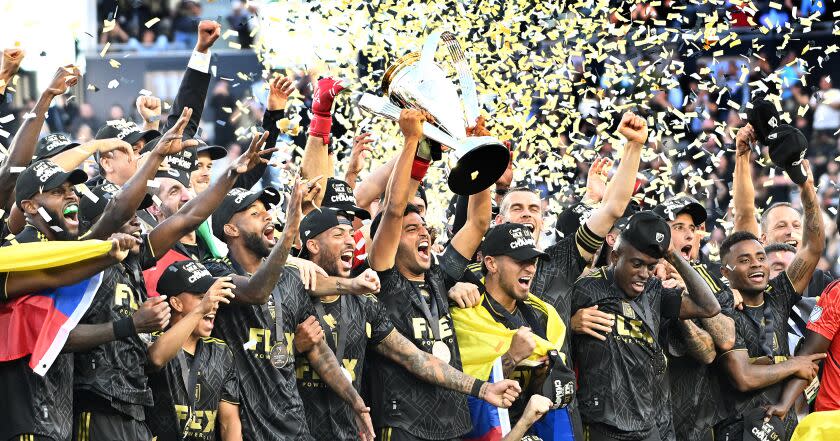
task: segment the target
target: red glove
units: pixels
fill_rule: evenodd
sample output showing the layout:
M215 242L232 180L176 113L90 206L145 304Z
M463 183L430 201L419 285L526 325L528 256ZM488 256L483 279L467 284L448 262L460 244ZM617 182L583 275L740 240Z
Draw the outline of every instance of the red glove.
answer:
M309 135L320 137L328 146L332 122L332 108L335 97L344 90L344 86L341 80L330 77L319 79L318 85L313 95L313 100L311 108L312 114L312 118L309 130Z

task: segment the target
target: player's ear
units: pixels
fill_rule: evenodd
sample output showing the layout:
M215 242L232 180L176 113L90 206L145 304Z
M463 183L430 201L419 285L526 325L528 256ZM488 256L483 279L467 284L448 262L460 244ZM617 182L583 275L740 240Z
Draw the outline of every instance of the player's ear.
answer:
M225 236L236 237L240 236L239 235L238 229L235 225L228 223L223 226L223 231Z
M498 268L496 260L493 256L485 256L484 259L484 263L488 274L491 273L495 274L498 270Z

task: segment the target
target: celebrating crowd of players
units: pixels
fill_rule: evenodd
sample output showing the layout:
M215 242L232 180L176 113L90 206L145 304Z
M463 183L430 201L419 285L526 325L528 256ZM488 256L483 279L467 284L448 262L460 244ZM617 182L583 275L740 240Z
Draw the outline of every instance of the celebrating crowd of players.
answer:
M508 410L510 425L505 441L539 436L531 427L553 409L563 408L572 434L578 440L734 440L759 430L790 439L802 408L797 401L814 381L826 356L815 405L817 411L840 409L837 291L829 274L815 270L827 240L813 178L794 134L776 130L777 139L748 124L739 130L733 183L734 229L720 246L719 262L699 253L706 208L687 196L674 197L655 207L640 207L633 201L636 176L648 133L646 119L627 112L617 127L626 142L611 178L599 196L572 209L570 233L543 249L543 207L536 191L512 186L510 169L492 188L456 200L462 214L459 225L440 249L426 225L423 179L431 163L421 124L434 118L422 110L404 110L398 120L405 144L394 158L356 183L364 142L355 147L343 181L335 177L329 149L333 101L345 86L332 78L320 79L310 111L312 119L298 177L284 197L279 189L256 186L274 151L292 81L272 78L267 111L248 148L210 183L207 171L226 150L195 138L210 81L209 50L219 35L219 25L205 20L168 119L160 122L160 103L150 96L137 100L144 122L108 121L91 142L80 145L58 134L38 139L50 103L81 78L77 67L62 67L17 132L0 167L4 247L55 241L111 240L111 253L47 271L0 272L3 301L71 284L102 272L102 281L80 323L70 332L63 350L43 376L32 371L28 356L0 363L0 440L307 440L444 440L472 438L480 402ZM750 166L755 142L772 143L800 190L803 213L786 204L772 206L756 218ZM789 348L786 326L796 303L821 294L800 346ZM5 50L0 84L10 84L24 53ZM613 162L599 158L593 178L601 185ZM92 178L77 167L93 155L100 173ZM489 134L481 117L467 131L474 136ZM488 381L496 360L503 378ZM281 224L274 213L283 200L285 218Z

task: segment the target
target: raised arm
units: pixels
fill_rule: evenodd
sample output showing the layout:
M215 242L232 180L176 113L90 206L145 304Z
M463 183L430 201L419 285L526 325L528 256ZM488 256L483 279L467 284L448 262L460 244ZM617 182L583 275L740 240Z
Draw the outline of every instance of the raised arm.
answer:
M521 390L518 384L512 380L504 380L494 383L487 383L464 373L435 357L419 349L395 329L375 347L376 351L402 366L423 381L445 388L482 399L498 407L506 408L513 404Z
M744 349L736 349L722 355L723 366L729 375L731 383L741 392L746 392L764 388L777 383L789 377L794 376L810 381L817 375L818 367L815 362L826 357L824 353L806 356L797 356L776 364L755 364L750 362L748 352Z
M19 173L12 173L12 169L19 167L25 167L29 165L34 154L40 131L45 121L47 112L52 101L56 97L65 93L71 87L77 84L81 76L78 67L71 65L67 65L58 69L49 87L43 92L30 113L31 117L25 118L21 126L10 145L8 156L0 167L0 199L2 203L1 209L8 211L14 200L14 188Z
M312 116L307 141L301 163L301 174L304 179L312 179L321 175L325 180L333 175L329 154L329 140L332 124L332 110L335 97L345 90L342 81L327 77L319 80L315 89L311 108ZM314 206L320 206L324 192L320 192L313 201Z
M701 318L708 318L716 316L720 313L720 306L710 287L703 277L676 251L669 249L666 254L665 258L676 270L683 281L688 295L682 297L680 312L680 319Z
M156 371L162 369L170 361L175 358L203 317L216 311L219 303L230 303L229 299L233 297L232 288L236 287L230 281L230 277L219 277L203 296L199 305L159 337L155 341L147 350L150 370Z
M50 159L52 161L67 171L75 169L96 152L103 153L115 150L122 150L129 156L133 156L132 146L123 140L116 138L109 138L107 139L95 139L71 149L62 152Z
M176 124L164 134L158 143L135 173L125 184L121 189L108 203L99 219L83 237L88 238L104 238L115 232L134 216L136 211L146 194L148 180L153 178L157 170L167 155L178 153L189 143L181 141L184 130L192 113L191 108L185 108Z
M452 237L451 244L460 255L470 258L474 255L490 225L491 213L491 190L488 186L488 188L469 197L466 222L462 228Z
M412 171L419 143L422 137L422 123L431 118L427 113L414 109L405 109L401 113L399 121L402 132L405 137L404 146L397 160L388 183L382 210L382 217L374 238L368 251L368 258L371 268L378 272L393 268L400 237L402 232L402 221L412 186Z
M136 101L135 105L143 121L143 130L159 130L161 121L162 105L160 98L152 96L139 96Z
M625 113L619 125L619 133L627 139L622 156L615 174L607 186L602 205L593 211L586 223L587 228L599 237L605 237L615 223L623 214L632 196L636 177L638 171L641 152L648 135L647 123L644 119L631 113ZM593 253L579 248L581 255L587 261L593 257Z
M746 231L760 237L759 225L756 218L755 201L755 191L752 179L751 144L755 139L754 129L748 124L738 130L736 137L736 155L733 179L734 231Z
M70 333L62 352L83 352L114 340L126 338L142 333L148 333L162 330L168 325L170 318L170 309L166 301L166 296L158 296L145 301L140 307L132 313L131 317L126 317L113 322L90 324L78 324Z
M385 191L390 177L399 157L399 155L373 170L367 177L354 188L354 195L358 206L363 209L370 211L370 207L374 200L382 195Z
M267 131L261 134L255 135L247 151L229 165L227 171L212 183L208 190L200 193L175 213L156 226L149 234L149 239L156 256L161 256L185 235L194 230L216 210L236 181L238 176L252 169L258 164L269 162L263 155L269 156L274 150L259 150L268 137Z
M359 174L365 166L365 161L372 151L371 143L374 143L370 133L362 133L354 138L354 142L351 153L344 176L344 180L352 189L356 189L356 183Z
M800 196L804 214L803 238L802 243L786 272L796 292L801 294L807 287L825 248L825 233L822 214L814 185L814 180L809 161L803 160L802 165L805 169L807 178L805 182L800 185Z

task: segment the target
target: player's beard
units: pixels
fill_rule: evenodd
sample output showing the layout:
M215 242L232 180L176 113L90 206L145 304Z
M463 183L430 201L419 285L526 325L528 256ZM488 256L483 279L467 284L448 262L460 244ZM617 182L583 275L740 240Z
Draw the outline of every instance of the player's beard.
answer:
M251 233L245 233L243 237L244 242L246 249L250 250L260 258L265 258L270 255L271 249L266 245L265 240L263 234Z
M332 253L325 247L321 247L324 253L319 256L318 262L314 262L319 266L330 276L340 276L338 265L339 256Z

